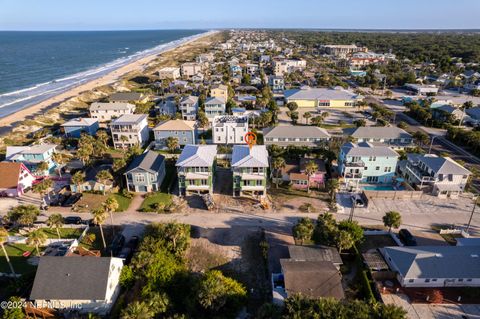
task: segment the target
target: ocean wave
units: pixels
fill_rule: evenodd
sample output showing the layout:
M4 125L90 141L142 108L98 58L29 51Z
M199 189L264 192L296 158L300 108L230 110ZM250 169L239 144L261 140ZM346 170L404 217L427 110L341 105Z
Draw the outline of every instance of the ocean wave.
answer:
M9 106L8 114L1 112L0 117L3 117L52 97L58 92L58 94L65 92L84 83L97 79L126 65L153 54L159 54L167 50L172 49L180 45L206 35L214 31L209 31L169 42L160 44L152 48L136 52L128 56L119 58L109 62L75 74L53 80L49 82L40 83L30 87L6 93L0 94L0 109ZM17 103L19 107L11 107Z

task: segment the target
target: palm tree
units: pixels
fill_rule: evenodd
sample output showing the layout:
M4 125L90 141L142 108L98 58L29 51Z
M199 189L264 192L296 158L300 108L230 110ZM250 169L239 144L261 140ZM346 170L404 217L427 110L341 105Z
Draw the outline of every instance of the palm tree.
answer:
M104 209L105 208L99 208L93 211L92 210L93 219L93 223L99 226L103 244L104 249L106 249L106 244L102 226L106 219L106 213Z
M113 212L117 210L119 206L119 205L116 199L112 197L110 197L106 199L102 206L110 215L112 230L112 234L115 235L114 229L113 216Z
M28 234L27 240L27 244L31 245L35 245L37 253L37 257L38 256L40 255L39 246L43 244L47 241L47 236L41 229L37 229Z
M44 162L40 162L37 166L35 172L40 175L43 176L45 171L49 169L49 167L48 163L43 161Z
M113 177L111 173L107 170L100 170L96 175L96 179L99 183L103 184L103 195L105 195L105 190L106 182L109 181L113 180Z
M55 152L52 156L53 161L57 164L58 168L58 172L60 177L62 176L61 174L61 170L66 163L68 162L69 158L66 154L62 153Z
M15 275L15 272L12 264L10 260L4 245L8 238L8 232L5 228L1 227L0 230L0 245L2 248L3 252L8 264L9 264L10 270L13 275Z
M77 171L71 178L72 183L76 185L77 187L76 191L81 193L80 184L84 183L85 179L86 176L84 172L80 171Z
M93 149L93 145L89 143L86 143L84 144L78 148L77 152L77 156L82 162L84 166L90 159L90 158L94 151Z
M170 152L172 153L179 147L179 143L178 138L174 137L168 137L166 140L166 145Z
M97 139L103 144L106 149L108 147L107 143L109 139L109 135L108 134L105 130L101 129L103 130L98 130L96 134Z
M286 163L284 158L282 157L275 157L272 163L272 167L275 171L276 175L276 188L278 188L278 182L280 170L285 167Z
M330 195L330 199L332 203L333 202L335 201L336 190L337 191L339 187L339 183L338 179L329 179L326 184L326 188Z
M310 112L306 112L303 114L303 118L305 119L307 126L309 121L309 120L312 116Z
M307 163L305 167L305 174L306 174L308 179L307 182L307 191L309 194L310 190L310 177L317 172L318 168L318 166L316 162L312 160L308 162Z
M129 304L122 312L120 318L123 319L150 319L154 317L154 313L152 309L146 302L134 301L135 302Z
M49 216L46 222L49 227L51 228L55 228L57 232L58 238L59 239L61 238L59 230L64 224L64 219L61 214L53 214Z

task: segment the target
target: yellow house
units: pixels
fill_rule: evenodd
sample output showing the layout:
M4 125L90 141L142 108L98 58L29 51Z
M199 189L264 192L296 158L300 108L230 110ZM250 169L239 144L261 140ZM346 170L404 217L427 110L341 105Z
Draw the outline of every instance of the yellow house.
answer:
M332 108L355 107L364 97L342 88L319 88L301 87L303 88L285 91L285 98L287 103L296 102L299 108L334 107Z
M228 86L221 84L219 85L212 86L210 95L211 97L224 98L226 102L228 99Z

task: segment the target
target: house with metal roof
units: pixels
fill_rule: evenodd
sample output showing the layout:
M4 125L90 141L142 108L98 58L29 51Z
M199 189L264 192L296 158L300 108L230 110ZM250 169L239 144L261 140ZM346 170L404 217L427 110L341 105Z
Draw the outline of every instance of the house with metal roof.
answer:
M161 185L165 177L166 172L165 169L165 157L153 151L150 150L136 157L131 163L124 174L128 191L137 192L153 192L160 191Z
M395 149L402 149L413 145L413 139L412 135L408 133L404 130L397 127L359 127L350 135L358 142L367 142L371 143L375 145L381 145L388 146Z
M267 170L269 166L268 156L268 152L265 145L255 145L251 146L243 145L234 145L233 149L231 166L233 175L233 196L236 197L240 196L251 197L258 199L262 198L266 196Z
M399 154L392 149L386 146L376 146L368 142L364 142L356 144L350 142L345 144L341 147L338 162L338 171L342 178L344 188L348 190L358 190L360 184L392 184L395 173Z
M161 149L166 147L166 140L170 137L177 138L179 146L182 146L190 144L196 144L197 136L196 121L174 120L161 121L153 130L155 141L155 149Z
M326 144L330 140L331 136L325 129L314 126L302 126L280 125L281 126L268 127L263 129L264 145L276 145L286 147L291 145L296 146L319 147Z
M299 89L284 90L285 99L287 103L296 102L299 108L313 108L344 107L356 107L359 101L363 100L363 96L351 92L340 87L338 88L313 88L306 86L304 86Z
M99 102L95 102L91 104L89 109L91 118L97 119L100 122L107 122L119 117L125 114L133 114L135 110L135 105L130 103L123 103L117 102L115 103L111 102L107 103Z
M217 116L222 116L226 114L226 100L222 97L211 97L207 98L204 104L205 109L205 113L208 119L211 121Z
M143 103L148 101L148 96L142 93L132 92L116 92L118 93L113 93L109 98L110 102L115 103Z
M38 176L43 176L48 175L54 171L56 165L52 157L55 151L56 145L52 144L36 144L38 145L24 146L7 146L6 151L6 161L22 163L33 173ZM37 169L38 165L43 162L47 163L48 168L44 171L40 171Z
M90 256L78 257L60 257L44 256L39 258L39 262L29 299L35 302L38 308L54 308L60 310L70 311L73 309L77 310L81 313L92 313L100 315L108 315L120 292L119 278L123 265L123 260L119 258L109 257L94 257Z
M149 117L145 114L126 114L112 121L109 126L111 131L113 142L115 148L120 148L125 149L135 145L139 145L141 146L148 142L149 136L149 131L147 119Z
M421 154L407 154L407 161L403 161L399 168L402 174L410 184L441 198L457 198L464 191L471 172L449 157L440 157L433 154L419 155Z
M214 144L246 144L244 137L248 132L249 128L248 117L238 116L229 116L225 116L215 117L212 124L212 140Z
M480 246L448 246L427 246L405 247L386 247L380 250L391 270L396 272L399 283L404 287L476 287L480 286Z
M196 96L187 96L183 98L182 98L180 102L180 106L179 107L182 114L182 119L184 120L195 121L196 119L199 106L198 97Z
M95 135L96 131L98 130L99 126L98 120L94 118L75 118L64 123L60 126L63 128L66 137L80 138L82 133L90 135Z
M216 145L186 145L179 157L176 163L179 186L179 192L182 197L190 194L213 193L213 180L215 169L215 162L217 151Z

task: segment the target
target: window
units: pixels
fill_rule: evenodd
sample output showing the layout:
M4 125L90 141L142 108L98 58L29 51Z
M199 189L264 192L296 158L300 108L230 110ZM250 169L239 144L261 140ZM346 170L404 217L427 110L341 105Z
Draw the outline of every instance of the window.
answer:
M436 278L431 280L434 282L438 281L437 280Z
M379 165L378 167L377 165L376 170L379 171L380 169Z
M145 176L141 174L135 174L135 181L138 182L145 182Z
M430 279L425 279L425 283L429 283L430 281Z
M458 279L458 282L463 282L463 278L459 278L461 279Z
M410 279L409 282L412 283L414 282L414 279Z
M472 279L468 279L465 281L469 282L472 282Z

